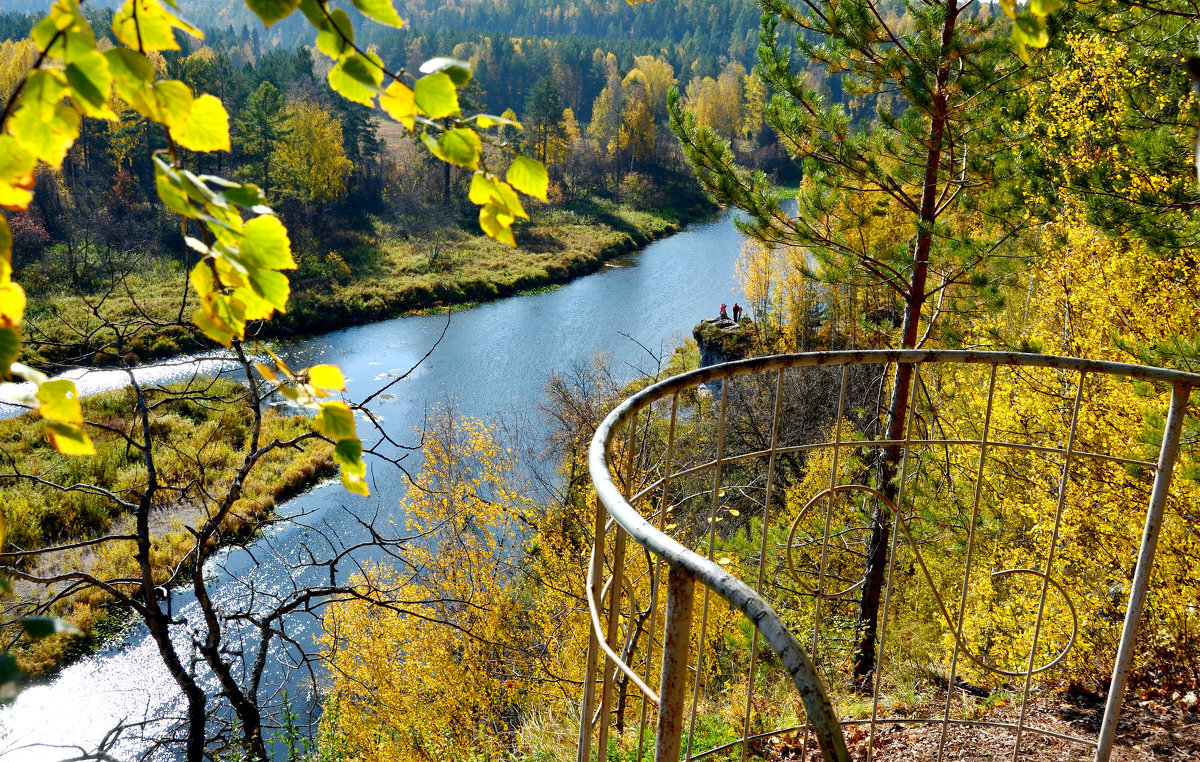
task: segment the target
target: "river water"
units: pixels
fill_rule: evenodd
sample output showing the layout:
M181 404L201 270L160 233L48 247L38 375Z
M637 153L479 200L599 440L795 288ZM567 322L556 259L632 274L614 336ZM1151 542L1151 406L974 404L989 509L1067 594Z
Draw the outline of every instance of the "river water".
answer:
M412 316L337 331L283 347L291 367L336 362L348 378L348 398L359 400L413 366L446 331L439 345L414 372L369 405L396 441L416 443L414 432L434 406L451 400L460 413L487 419L494 414L523 415L535 422L548 374L584 363L605 352L620 377L655 370L654 361L635 341L656 352L679 343L702 318L715 316L720 304L743 300L732 275L742 241L729 210L707 222L694 225L600 271L543 294L509 298L451 315L448 327L446 316ZM125 734L114 749L118 758L134 757L146 747L135 736L153 737L182 712L183 702L144 629L136 626L102 652L69 666L50 683L26 689L11 706L0 709L0 759L15 761L64 759L96 746L114 725L152 719L161 724ZM337 484L324 484L280 506L280 514L304 518L272 530L250 547L221 552L210 571L213 598L235 604L248 578L264 589L283 589L295 583L287 568L287 549L303 544L314 522L351 537L358 526L346 507L393 517L406 483L399 469L371 463L372 498L350 496ZM263 696L299 683L282 654L273 664ZM143 379L165 381L192 372L185 362L147 368ZM185 619L196 607L184 591L174 594L175 610ZM316 624L311 619L292 634L310 649ZM120 383L120 378L96 375L96 390ZM80 389L92 388L85 373ZM180 627L180 644L188 634Z

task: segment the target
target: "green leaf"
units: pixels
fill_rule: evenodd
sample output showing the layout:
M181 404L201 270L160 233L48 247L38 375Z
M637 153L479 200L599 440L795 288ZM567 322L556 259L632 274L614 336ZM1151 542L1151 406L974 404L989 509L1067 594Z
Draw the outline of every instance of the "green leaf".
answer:
M357 441L355 422L353 413L345 403L340 401L329 401L322 404L318 413L314 418L314 429L323 436L335 442L352 439Z
M5 217L0 214L0 260L7 262L11 267L12 251L12 247L13 241L10 228Z
M27 147L36 153L42 161L56 169L60 167L69 149L79 135L80 125L80 116L76 110L65 104L59 104L51 114L39 115L35 110L25 107L18 109L9 122L9 131Z
M37 69L28 74L25 85L22 90L20 104L23 109L28 109L39 118L50 118L66 91L66 86L61 73L53 70L43 69Z
M387 113L411 131L415 124L413 118L417 114L413 90L398 81L393 81L380 96L379 105Z
M21 673L13 656L7 653L0 653L0 701L7 702L15 698L18 692Z
M499 117L493 115L481 114L476 114L467 120L474 120L480 129L486 129L493 126L511 126L519 129L523 129L523 125L518 121L503 116ZM506 113L512 113L510 108Z
M364 496L369 496L369 490L365 481L366 465L362 458L362 446L360 441L356 438L339 441L335 446L334 459L341 467L341 481L345 488L352 493Z
M480 138L473 130L466 128L453 128L442 133L435 142L431 136L423 134L422 139L431 152L440 159L449 163L469 169L476 169L481 154L482 146Z
M256 294L266 301L269 307L285 313L288 299L290 295L290 286L287 276L277 271L260 268L252 268L247 277L251 287ZM265 318L271 316L269 312L264 315L247 315L250 319Z
M13 587L10 579L6 575L0 574L0 593L11 595L13 592Z
M11 380L11 366L19 358L21 350L21 335L19 329L14 326L0 326L0 379Z
M317 46L320 51L331 58L340 59L353 54L354 31L351 21L345 11L341 9L333 9L318 31Z
M68 379L56 379L41 384L37 391L36 396L40 404L39 409L42 417L51 420L82 424L83 418L81 406L76 387L73 381Z
M19 620L23 629L30 639L37 640L56 634L69 634L82 637L83 633L76 627L65 620L55 617L29 616Z
M122 47L114 47L102 53L108 62L113 80L113 86L119 96L132 106L135 99L143 98L148 85L155 80L156 73L152 64L146 56L134 50Z
M353 0L355 7L365 16L379 23L397 28L402 27L404 22L398 14L390 0Z
M90 25L80 11L77 0L58 0L51 8L50 13L37 24L31 32L30 36L40 50L69 62L78 57L94 51L96 47L94 33Z
M549 180L547 170L540 162L518 155L513 161L506 175L507 182L518 191L540 199L546 202Z
M374 108L374 98L383 80L382 63L377 57L369 58L356 54L339 61L330 71L328 77L329 84L337 92L350 100Z
M46 431L50 438L52 446L62 454L70 456L96 455L95 447L84 431L76 424L55 420L46 421Z
M268 27L274 23L287 17L299 7L301 0L245 0L247 7Z
M433 119L437 119L458 114L460 110L456 89L450 76L442 71L421 78L416 81L414 87L414 98L416 105L420 112Z
M321 364L310 367L307 372L310 384L318 388L342 391L346 390L346 383L344 375L337 366L328 364Z
M144 52L179 49L170 21L170 14L155 0L126 0L114 16L111 25L112 32L119 42L132 49Z
M1062 0L1030 0L1029 6L1029 10L1033 15L1044 17L1060 9L1063 5Z
M469 197L472 202L479 205L491 204L506 212L509 216L529 218L512 187L498 178L482 172L477 172L473 177L469 192Z
M198 219L202 216L200 212L191 202L179 174L169 167L158 157L154 158L157 191L160 199L171 211L189 218Z
M115 37L127 47L144 52L179 49L174 34L174 29L180 29L191 36L202 39L204 34L194 26L170 13L158 0L127 0L114 16L111 27Z
M108 103L111 91L112 80L107 59L100 52L92 51L85 55L79 56L66 66L65 75L74 102L89 116L106 119L115 119L116 115L110 109Z
M0 315L0 326L15 328L20 325L26 304L26 297L23 289L18 283L11 281L11 265L5 261L0 261Z
M246 208L257 214L272 214L270 208L265 205L266 199L265 195L257 185L250 183L239 184L226 181L222 178L214 177L205 175L200 178L206 182L213 182L224 186L224 190L219 191L218 195L227 202Z
M457 59L446 57L436 57L427 61L420 66L419 71L424 74L432 74L440 72L446 73L456 87L463 87L468 84L472 76L469 64Z
M489 203L483 206L480 210L479 218L481 229L490 237L507 244L515 247L515 240L510 227L516 218L497 205Z
M1042 20L1035 18L1028 14L1022 14L1015 19L1011 38L1020 45L1027 45L1037 48L1043 48L1049 43L1049 34Z
M34 185L34 171L38 157L13 136L8 134L0 134L0 206L15 210L25 210L32 198L32 189Z
M229 131L228 115L219 98L209 94L204 94L194 100L185 124L171 129L171 135L181 146L198 152L231 151Z
M322 6L315 0L300 0L299 7L301 11L313 27L319 30L325 22L324 14L322 11Z
M244 260L256 266L275 270L292 269L296 267L290 248L290 242L286 228L278 218L272 215L263 215L250 220L243 228L240 254Z

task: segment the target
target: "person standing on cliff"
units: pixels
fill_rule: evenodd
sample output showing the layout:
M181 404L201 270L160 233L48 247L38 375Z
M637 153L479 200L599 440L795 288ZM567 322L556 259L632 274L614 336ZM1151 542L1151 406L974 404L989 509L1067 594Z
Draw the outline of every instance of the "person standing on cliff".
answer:
M741 315L743 310L736 302L733 308L733 319L735 323L739 323Z
M721 320L728 320L729 318L726 308L726 304L722 303L720 306L720 311L719 316Z

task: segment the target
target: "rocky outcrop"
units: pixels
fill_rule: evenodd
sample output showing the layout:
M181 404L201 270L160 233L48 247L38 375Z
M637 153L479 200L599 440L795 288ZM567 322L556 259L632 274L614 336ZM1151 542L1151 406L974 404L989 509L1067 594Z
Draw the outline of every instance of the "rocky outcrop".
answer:
M719 318L707 319L696 325L692 332L698 346L700 355L700 366L704 367L746 358L751 354L757 332L756 324L751 319L743 317L739 324L727 318Z

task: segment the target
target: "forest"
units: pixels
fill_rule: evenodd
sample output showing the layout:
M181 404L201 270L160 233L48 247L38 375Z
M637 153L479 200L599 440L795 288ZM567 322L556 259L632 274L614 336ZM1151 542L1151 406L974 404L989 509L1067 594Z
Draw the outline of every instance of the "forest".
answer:
M58 0L49 9L22 1L0 14L0 386L12 414L0 421L0 594L5 616L0 678L8 708L132 633L142 633L175 696L170 713L122 718L97 739L62 735L64 759L309 760L638 760L651 756L660 701L614 665L618 655L654 682L667 651L666 565L608 523L589 470L589 442L620 401L707 362L804 352L941 349L1022 353L1024 365L855 364L689 386L652 404L607 446L608 466L643 519L710 564L751 584L799 641L841 727L818 745L813 696L798 696L782 656L729 601L704 589L686 642L684 759L1083 759L1110 742L1123 760L1181 759L1200 752L1200 457L1190 375L1077 373L1036 357L1059 356L1195 372L1200 364L1197 59L1190 57L1200 13L1179 2L755 2L539 0L182 0L132 0L113 7ZM455 321L452 311L554 288L724 209L735 208L742 242L732 273L746 318L705 324L636 373L602 355L542 378L536 425L508 410L487 419L462 412L451 397L421 412L417 430L396 430L388 407L438 356L440 338L367 386L334 357L289 352L307 337L406 315ZM1146 510L1164 472L1173 477L1151 572L1137 562ZM1113 673L1139 574L1150 584L1127 675ZM84 395L81 384L98 368L121 375L110 391ZM154 359L184 367L168 381L141 374ZM1109 733L1105 702L1115 695L1127 718ZM255 576L271 562L287 574Z

